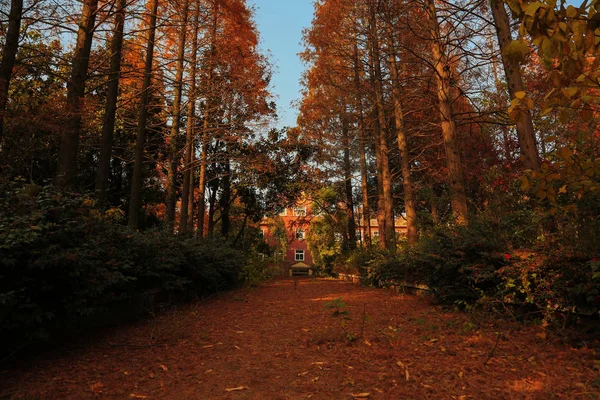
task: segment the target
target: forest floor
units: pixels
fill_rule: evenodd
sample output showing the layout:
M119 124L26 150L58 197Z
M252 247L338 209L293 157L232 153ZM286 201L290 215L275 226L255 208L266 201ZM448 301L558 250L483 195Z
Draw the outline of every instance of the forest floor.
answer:
M368 288L334 280L300 279L297 287L292 279L282 279L254 288L245 288L218 295L206 300L161 313L156 318L107 330L78 344L64 347L8 370L0 370L0 399L337 399L368 398L375 399L600 399L600 345L596 341L576 349L538 325L523 325L491 318L477 319L472 315L445 310L421 298ZM350 318L344 327L325 304L341 297Z

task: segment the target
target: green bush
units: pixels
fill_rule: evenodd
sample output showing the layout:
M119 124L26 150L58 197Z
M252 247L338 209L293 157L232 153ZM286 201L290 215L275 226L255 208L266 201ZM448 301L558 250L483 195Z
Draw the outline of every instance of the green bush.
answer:
M33 341L60 332L77 328L85 329L87 325L100 325L125 314L122 308L132 308L142 297L151 298L152 293L209 293L229 287L237 282L240 268L244 263L244 256L221 241L201 241L191 238L180 238L160 231L134 232L112 222L119 213L112 209L105 213L98 210L91 198L73 193L61 193L53 188L12 183L0 185L0 190L6 194L0 201L0 324L3 336L9 338L1 345L0 352L19 342Z
M413 247L403 246L395 255L379 254L372 262L365 278L369 282L376 285L390 281L425 284L431 288L439 300L446 303L467 303L475 301L484 293L496 287L502 281L495 272L506 264L505 254L506 248L497 238L497 233L487 225L473 222L469 228L459 227L437 228L423 238Z

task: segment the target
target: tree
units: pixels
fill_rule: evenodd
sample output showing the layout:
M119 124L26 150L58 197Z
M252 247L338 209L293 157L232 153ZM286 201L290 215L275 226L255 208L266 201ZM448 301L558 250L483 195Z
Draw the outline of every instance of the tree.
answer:
M111 56L109 78L102 128L101 148L99 156L98 169L96 177L96 192L101 202L106 201L106 193L110 172L110 164L115 126L121 69L122 53L127 0L118 0L118 8L115 13L115 23L111 47Z
M139 112L137 127L137 133L135 149L135 160L131 186L131 193L129 205L128 226L132 229L138 229L140 216L141 206L142 173L143 169L145 144L146 144L146 126L148 115L148 109L150 97L155 41L158 8L159 0L151 0L150 4L148 28L148 35L146 49L146 55L144 71L144 79L141 94L141 102Z
M67 85L67 95L65 112L69 118L62 134L58 160L57 183L64 187L72 187L77 174L77 160L83 109L83 101L85 93L85 83L88 76L88 68L98 6L98 0L84 0L83 6L72 63L71 75Z
M23 10L23 0L11 0L11 6L9 16L9 22L4 47L2 54L2 59L0 63L0 153L2 153L4 132L4 117L8 100L8 96L9 88L19 44L19 40L21 25Z
M452 108L453 98L451 87L451 65L444 51L435 4L434 0L426 0L425 2L429 25L430 42L436 76L442 132L446 156L446 162L448 170L447 177L452 208L457 224L468 225L467 202L459 147L457 142L456 127Z

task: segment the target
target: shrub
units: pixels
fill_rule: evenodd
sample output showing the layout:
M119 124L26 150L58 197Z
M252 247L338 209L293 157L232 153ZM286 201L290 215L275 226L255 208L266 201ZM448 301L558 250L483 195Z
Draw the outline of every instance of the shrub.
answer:
M159 231L133 232L113 222L118 213L114 210L104 213L98 210L90 197L72 193L62 193L49 186L43 187L13 183L0 185L0 190L6 194L0 201L0 325L7 340L1 345L7 349L18 342L33 341L73 329L78 330L111 322L132 315L122 309L133 308L131 313L139 312L139 298L150 298L156 292L205 294L227 288L237 282L240 268L244 263L244 256L224 243L211 240L199 241L192 238L181 238Z

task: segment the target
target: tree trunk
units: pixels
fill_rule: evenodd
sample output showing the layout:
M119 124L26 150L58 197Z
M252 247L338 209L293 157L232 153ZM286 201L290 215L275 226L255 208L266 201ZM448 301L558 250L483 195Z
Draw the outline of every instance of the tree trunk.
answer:
M125 16L127 0L118 0L118 8L115 15L115 24L111 48L111 60L110 65L109 80L107 88L107 97L103 121L100 152L98 169L96 179L96 191L99 201L103 204L106 200L106 192L108 185L110 173L110 164L114 131L118 97L122 55Z
M209 204L207 230L207 236L212 236L214 231L215 222L214 218L217 193L219 186L219 179L215 179L210 185L212 186L210 193L209 200Z
M450 83L451 75L451 69L442 47L442 43L434 0L426 0L427 11L430 24L431 46L436 75L441 122L441 126L445 149L448 173L447 180L450 191L451 206L456 222L461 225L468 225L467 202L459 147L456 141L456 127L452 108L451 87Z
M194 193L194 170L193 166L194 162L194 150L192 150L192 154L190 158L190 162L189 179L190 179L189 186L188 214L188 218L187 225L188 223L187 232L194 233ZM192 149L194 149L195 145L192 139Z
M194 16L192 52L190 67L190 86L188 100L186 136L184 177L182 197L181 213L180 217L179 230L181 233L185 233L190 225L194 226L192 221L191 225L188 216L193 220L193 208L189 206L193 204L193 184L193 167L192 163L193 153L193 143L195 134L194 130L195 126L196 90L196 79L198 43L199 21L200 17L199 12L200 2L196 1L197 12Z
M519 65L512 60L505 56L504 52L507 47L512 41L509 18L502 0L490 0L490 3L502 56L502 60L511 98L515 98L517 92L524 91L524 86ZM523 160L523 164L526 169L538 170L540 167L540 160L536 143L536 139L532 121L530 110L522 110L516 123L516 127Z
M85 92L85 83L87 79L89 62L94 28L98 5L98 0L84 0L83 7L72 63L71 75L67 85L66 113L68 120L62 134L58 158L57 183L62 187L73 187L74 181L77 174L77 162L78 148L82 119L83 103Z
M368 193L368 168L366 158L366 136L361 93L361 88L359 66L358 46L355 42L354 51L354 75L356 95L356 107L358 115L359 143L359 153L361 173L362 214L363 223L364 229L362 233L364 243L367 249L371 249L371 240L370 209Z
M357 238L356 237L356 225L354 211L354 207L352 181L352 172L350 156L350 136L348 128L348 124L345 115L342 119L342 132L344 144L344 164L345 186L347 217L348 221L347 223L349 246L351 250L356 249Z
M224 169L224 175L222 179L221 209L221 236L228 239L230 230L230 220L231 198L231 167L229 158L229 149L227 149L225 156L224 154L225 160L223 163Z
M399 74L396 59L395 47L391 25L388 23L386 27L388 39L389 59L392 84L392 90L394 106L394 116L398 145L401 155L401 169L403 180L403 190L407 224L407 238L409 246L414 244L418 241L417 218L415 195L411 176L410 155L404 125L404 116L401 101L401 88L399 78Z
M149 23L149 29L147 45L143 85L142 85L140 108L138 119L134 169L132 177L130 202L129 207L128 226L132 229L138 229L141 205L141 198L142 178L144 159L144 153L146 138L146 128L150 95L155 40L158 5L158 0L151 0L151 11Z
M198 238L204 238L205 205L206 171L207 170L208 156L207 152L208 146L212 102L210 101L212 94L212 84L214 64L214 60L216 52L216 39L218 24L218 2L214 0L212 8L213 16L210 38L210 44L211 48L208 61L207 74L205 80L205 105L203 120L203 127L201 141L201 153L199 179L198 210Z
M0 64L0 153L3 149L4 129L4 124L6 109L8 101L8 93L13 70L19 45L19 40L23 9L23 0L12 0L9 16L8 27L6 34L5 43Z
M377 120L379 129L376 130L376 143L379 148L377 153L380 158L380 170L383 200L380 203L383 207L383 218L385 222L384 226L379 228L380 240L383 248L393 252L395 251L395 231L393 209L392 187L391 176L389 165L389 150L387 140L386 120L384 106L381 64L378 35L377 21L374 7L371 7L370 47L372 59L372 76L375 93L375 103L377 115Z
M181 104L186 40L187 34L187 27L189 0L184 0L183 9L181 15L181 24L178 41L178 49L175 80L174 85L174 98L172 110L172 124L168 140L169 148L169 164L167 181L166 208L166 213L167 231L172 232L174 228L177 198L177 175L178 165L180 161L179 153L178 140L180 134L181 118Z

